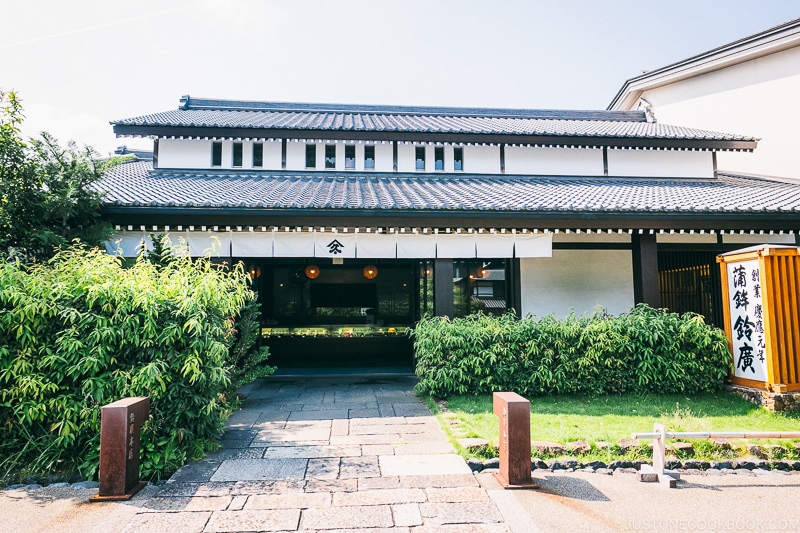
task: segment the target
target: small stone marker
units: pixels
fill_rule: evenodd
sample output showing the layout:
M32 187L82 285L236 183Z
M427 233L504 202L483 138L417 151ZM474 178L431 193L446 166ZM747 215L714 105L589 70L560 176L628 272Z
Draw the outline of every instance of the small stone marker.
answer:
M140 451L140 435L141 425L149 415L150 400L146 396L122 399L102 407L101 414L99 493L90 498L90 502L128 500L148 483L139 481Z
M539 488L536 484L532 482L531 473L530 407L530 402L516 393L508 392L494 392L493 397L493 413L499 418L499 439L500 471L494 475L505 489L522 488Z

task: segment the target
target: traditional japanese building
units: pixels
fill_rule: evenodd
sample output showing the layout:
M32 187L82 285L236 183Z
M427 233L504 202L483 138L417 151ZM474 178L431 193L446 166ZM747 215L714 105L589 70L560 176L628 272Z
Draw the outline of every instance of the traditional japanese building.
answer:
M475 312L502 313L514 309L518 314L620 313L639 302L703 314L711 323L722 324L722 309L716 254L756 243L794 244L800 218L800 185L716 170L718 152L753 152L758 139L658 123L645 111L579 111L297 104L185 98L175 110L113 122L116 136L153 138L153 162L132 162L113 168L100 185L108 193L104 212L118 231L108 251L131 256L155 234L167 233L194 255L210 253L224 261L244 261L263 304L263 333L274 354L273 362L282 366L407 365L412 361L410 342L402 333L425 314L464 316Z

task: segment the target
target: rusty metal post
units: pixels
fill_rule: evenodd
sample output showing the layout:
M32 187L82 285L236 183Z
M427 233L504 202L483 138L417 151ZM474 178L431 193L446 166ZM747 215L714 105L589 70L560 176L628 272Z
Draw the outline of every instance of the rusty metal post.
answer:
M105 501L128 500L142 488L146 486L146 482L140 482L139 477L140 455L140 437L141 425L149 415L150 400L146 396L122 399L102 407L101 414L99 493L91 498L90 501Z
M530 406L530 402L516 393L508 392L494 392L493 397L493 413L499 418L499 438L500 472L494 475L505 489L521 488L539 488L536 484L532 482L531 473Z

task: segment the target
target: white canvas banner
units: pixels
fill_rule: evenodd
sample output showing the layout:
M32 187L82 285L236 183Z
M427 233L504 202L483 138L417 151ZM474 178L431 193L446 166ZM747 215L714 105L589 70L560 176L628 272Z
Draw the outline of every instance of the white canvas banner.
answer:
M512 258L514 253L515 235L511 234L491 233L480 233L475 235L476 248L477 252L477 257L484 258Z
M397 258L405 259L412 258L436 258L437 244L436 235L432 234L413 233L407 234L398 233L397 236Z
M185 235L191 257L202 257L206 256L215 257L230 257L231 243L231 236L229 232L187 232ZM174 245L178 245L178 240L171 236Z
M149 234L145 232L126 232L122 233L115 233L109 240L105 242L106 251L111 255L116 255L124 257L137 257L141 251L143 246L145 250L153 250L152 240Z
M545 257L552 257L552 233L542 234L523 234L517 233L515 236L515 257L520 258Z
M357 236L357 242L356 253L358 258L393 258L397 257L397 239L396 234L374 233L359 233Z
M476 235L472 233L464 233L458 234L454 233L448 234L441 233L437 235L437 252L436 256L439 258L472 258L476 257Z
M290 232L273 232L273 251L274 257L314 257L315 245L315 237L314 233Z
M730 319L734 365L734 376L764 382L768 380L768 368L766 358L766 339L763 321L764 317L762 295L762 288L759 263L758 259L727 263L728 291L727 297L729 301Z
M351 233L315 232L315 240L314 257L347 258L356 258L356 233Z
M236 232L232 234L231 249L231 253L233 257L273 257L273 231L259 232Z

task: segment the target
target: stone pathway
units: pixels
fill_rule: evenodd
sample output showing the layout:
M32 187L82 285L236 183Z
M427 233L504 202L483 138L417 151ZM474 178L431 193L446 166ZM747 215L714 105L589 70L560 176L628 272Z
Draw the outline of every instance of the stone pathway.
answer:
M255 382L242 391L249 397L243 408L231 417L222 441L225 448L178 470L156 495L149 499L128 524L124 533L160 532L179 533L263 531L406 533L494 533L509 532L499 508L478 479L451 447L432 413L413 395L414 377L390 377L370 378L271 378Z

